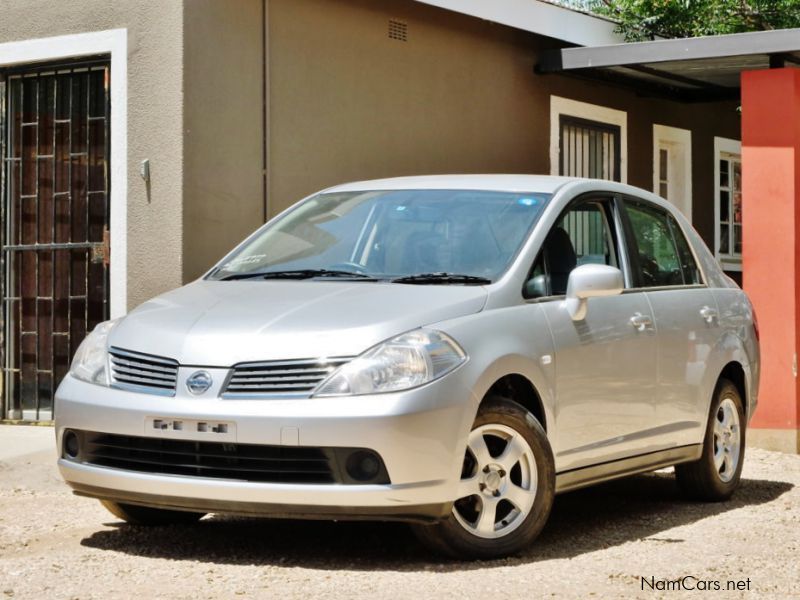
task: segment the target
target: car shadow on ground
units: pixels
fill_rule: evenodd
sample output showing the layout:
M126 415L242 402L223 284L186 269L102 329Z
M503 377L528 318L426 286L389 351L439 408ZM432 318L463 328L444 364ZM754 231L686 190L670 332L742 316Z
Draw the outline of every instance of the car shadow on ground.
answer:
M558 496L548 523L538 540L520 556L489 562L465 562L449 561L424 549L406 525L398 523L304 521L213 516L194 525L153 528L125 525L119 522L109 523L116 528L95 532L81 541L83 546L141 556L222 564L291 566L324 569L419 571L424 570L449 571L510 565L557 558L567 558L641 539L657 544L680 543L683 539L661 534L671 529L740 508L772 502L794 487L790 483L751 479L742 481L742 486L730 501L721 503L686 502L680 496L672 474L660 472L637 476Z

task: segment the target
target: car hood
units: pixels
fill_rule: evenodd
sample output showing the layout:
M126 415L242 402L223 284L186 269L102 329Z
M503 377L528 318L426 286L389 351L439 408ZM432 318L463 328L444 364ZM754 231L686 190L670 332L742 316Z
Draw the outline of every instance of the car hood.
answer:
M367 282L305 281L210 281L200 280L146 302L123 318L112 330L109 339L110 346L176 359L183 365L228 367L239 362L345 356L353 356L382 341L411 329L445 320L479 312L485 304L487 293L483 287L451 285L415 285Z

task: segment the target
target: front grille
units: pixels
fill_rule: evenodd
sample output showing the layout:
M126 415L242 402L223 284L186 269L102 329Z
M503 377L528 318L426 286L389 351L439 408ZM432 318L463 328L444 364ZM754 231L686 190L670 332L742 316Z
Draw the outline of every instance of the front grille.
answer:
M178 362L170 359L113 347L109 351L111 363L111 383L115 387L168 395L175 395L178 370Z
M254 482L324 484L335 483L363 483L350 478L345 468L348 457L364 450L355 448L328 448L260 445L182 440L75 431L80 441L80 455L69 459L92 465L140 472L225 479ZM390 483L385 468L379 458L381 465L379 473L371 483Z
M336 369L349 361L352 357L340 357L329 359L310 359L236 364L224 390L224 396L231 397L282 395L299 396L307 396Z

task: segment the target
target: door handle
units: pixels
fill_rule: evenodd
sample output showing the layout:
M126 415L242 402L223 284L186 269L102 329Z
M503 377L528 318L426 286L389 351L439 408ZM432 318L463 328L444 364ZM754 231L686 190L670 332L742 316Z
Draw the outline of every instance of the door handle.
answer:
M699 311L701 316L707 323L711 324L718 316L718 311L708 306L705 306Z
M631 324L637 331L642 332L649 328L652 324L652 320L650 316L641 314L637 312L630 319Z

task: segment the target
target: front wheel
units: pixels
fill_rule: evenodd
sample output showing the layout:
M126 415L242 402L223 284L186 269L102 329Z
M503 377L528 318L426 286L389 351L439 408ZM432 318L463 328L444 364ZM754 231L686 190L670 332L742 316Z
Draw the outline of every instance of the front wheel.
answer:
M710 501L720 501L728 499L736 489L740 482L745 450L745 421L742 398L736 386L730 381L723 379L718 383L711 405L702 455L698 461L675 466L676 479L682 492L691 499Z
M511 555L524 549L537 537L548 518L554 497L555 479L553 456L544 430L532 414L511 399L493 395L481 405L468 440L468 445L464 458L457 499L449 516L435 525L417 525L413 527L421 541L436 551L458 558L490 559Z

